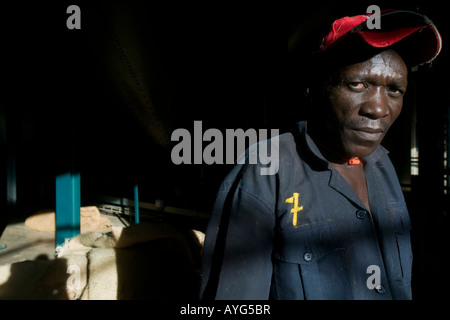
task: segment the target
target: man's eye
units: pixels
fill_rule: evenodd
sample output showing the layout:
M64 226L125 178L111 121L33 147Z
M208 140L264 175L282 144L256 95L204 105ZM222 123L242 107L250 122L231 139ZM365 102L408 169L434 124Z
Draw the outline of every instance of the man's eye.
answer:
M394 96L402 96L404 94L404 90L402 90L396 87L390 87L389 90L390 94Z
M364 83L360 82L352 82L354 83L349 83L349 85L348 85L350 89L357 91L362 91L366 89L366 85Z

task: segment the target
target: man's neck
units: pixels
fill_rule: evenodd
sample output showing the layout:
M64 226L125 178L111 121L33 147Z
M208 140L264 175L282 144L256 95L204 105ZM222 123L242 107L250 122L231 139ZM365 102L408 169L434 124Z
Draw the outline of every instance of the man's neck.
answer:
M308 131L308 133L314 142L325 159L330 163L334 163L338 165L343 165L348 163L354 156L340 154L335 148L330 146L331 144L326 141L325 137L321 134L316 134L314 130Z

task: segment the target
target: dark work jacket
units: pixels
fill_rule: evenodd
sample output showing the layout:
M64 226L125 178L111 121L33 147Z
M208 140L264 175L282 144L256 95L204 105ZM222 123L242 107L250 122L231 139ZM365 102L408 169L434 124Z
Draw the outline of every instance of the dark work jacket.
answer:
M306 122L299 122L297 131L278 136L279 150L279 171L272 175L261 175L261 164L248 164L236 165L221 185L206 233L202 266L200 299L411 299L411 281L412 255L410 243L410 220L399 182L386 150L381 145L370 155L363 159L370 204L370 213L343 177L326 161L306 131Z

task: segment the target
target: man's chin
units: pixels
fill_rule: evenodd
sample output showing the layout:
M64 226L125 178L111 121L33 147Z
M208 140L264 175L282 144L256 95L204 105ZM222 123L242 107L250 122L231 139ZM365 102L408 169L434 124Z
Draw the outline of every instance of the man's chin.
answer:
M359 145L355 147L349 148L348 148L346 153L348 158L359 157L359 158L363 158L369 156L379 145L379 143L376 144L372 143L373 144L361 146Z

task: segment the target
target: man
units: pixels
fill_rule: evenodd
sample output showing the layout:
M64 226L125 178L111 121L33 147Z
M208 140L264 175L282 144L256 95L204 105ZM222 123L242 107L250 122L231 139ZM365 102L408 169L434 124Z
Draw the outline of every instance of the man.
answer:
M441 39L436 27L425 17L409 11L388 11L381 15L381 29L372 30L367 27L367 16L347 17L334 21L330 33L324 38L312 75L308 91L311 106L308 121L299 122L296 130L278 137L280 162L278 174L270 176L259 175L261 165L237 165L224 181L218 193L212 216L206 232L203 260L201 299L411 299L411 278L412 256L409 235L410 224L408 212L399 183L387 152L380 144L389 128L401 112L403 97L407 89L408 67L431 61L440 53Z

